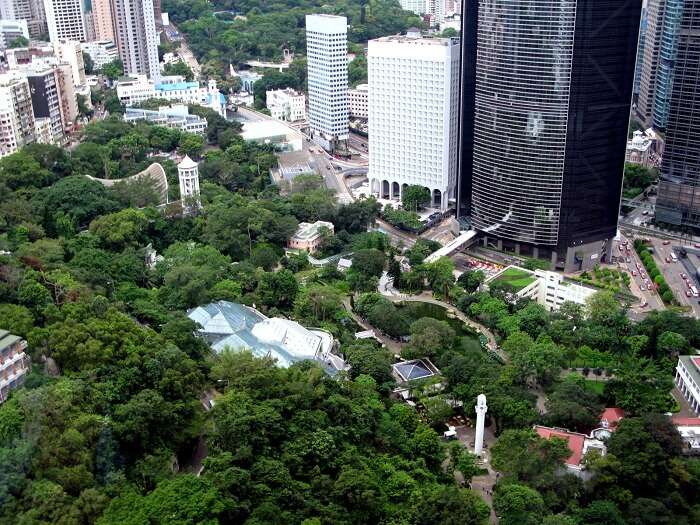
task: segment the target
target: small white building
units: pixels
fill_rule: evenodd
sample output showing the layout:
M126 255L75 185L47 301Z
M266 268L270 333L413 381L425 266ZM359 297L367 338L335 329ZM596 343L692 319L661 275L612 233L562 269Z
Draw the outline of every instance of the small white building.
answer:
M16 40L21 37L22 38L29 39L29 34L27 22L26 20L10 20L4 19L0 21L0 49L6 49Z
M700 418L673 416L670 419L678 431L684 444L684 453L694 455L700 454Z
M700 356L694 356L688 355L679 357L676 369L675 382L679 390L695 413L700 415Z
M24 383L31 367L30 360L25 351L27 347L27 342L20 337L12 334L5 330L0 329L0 403L3 403L8 397L11 391L21 387Z
M270 112L272 117L276 119L290 122L294 122L306 119L306 99L305 95L290 88L282 89L266 91L266 106Z
M317 221L314 223L307 223L303 222L299 224L297 232L290 239L287 246L291 249L307 251L309 253L315 253L322 241L324 228L332 234L334 233L334 225L326 221Z
M235 78L239 78L241 83L241 91L244 91L253 95L255 83L263 78L263 75L252 70L242 70L238 72L235 71L232 65L230 65L230 75Z
M661 162L662 142L658 134L651 128L643 132L638 130L634 131L632 139L628 140L626 148L626 156L625 161L630 163L642 165L646 167L659 167Z
M81 47L84 52L89 55L92 60L95 69L102 69L105 65L119 59L119 54L117 46L110 40L101 40L99 41L87 42L81 43Z
M368 113L369 84L358 84L355 88L348 91L350 117L353 118L368 119Z
M526 298L531 299L544 306L551 311L558 310L564 302L569 301L578 304L585 304L587 299L595 294L598 290L566 280L564 276L556 272L541 270L532 271L511 265L494 275L485 282L486 286L499 281L508 282L514 285L516 298Z
M243 125L241 136L246 141L272 145L278 150L285 151L302 151L304 137L301 133L289 127L281 122L277 122L272 120L265 120L263 121L247 121Z

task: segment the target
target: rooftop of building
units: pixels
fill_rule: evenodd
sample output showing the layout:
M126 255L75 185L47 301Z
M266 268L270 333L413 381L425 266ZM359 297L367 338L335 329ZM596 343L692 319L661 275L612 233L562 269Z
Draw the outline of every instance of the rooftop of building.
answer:
M403 43L415 45L434 46L443 46L454 45L455 43L454 39L450 38L434 37L424 37L419 34L413 33L410 32L405 35L391 35L371 40L370 43L375 42L388 42Z
M9 331L0 329L0 351L1 351L7 348L21 340L19 336L11 334Z
M606 407L600 417L600 421L604 426L607 425L607 428L613 429L616 428L620 420L624 418L625 412L623 409L615 407Z
M490 284L497 283L503 283L511 285L518 292L534 283L537 279L533 272L525 269L514 266L510 266L494 276L489 282Z
M689 355L685 356L679 356L679 360L684 366L690 375L693 380L696 384L700 385L700 356L692 356Z
M319 330L309 330L296 322L281 318L269 318L254 308L226 301L220 301L188 310L188 317L201 325L199 333L204 337L215 352L220 352L225 348L236 350L248 350L257 357L271 357L275 359L278 366L287 367L304 360L313 360L319 362L330 372L346 369L346 365L339 357L331 354L333 339L331 335Z
M562 439L566 442L571 454L565 461L566 464L574 466L580 465L583 455L585 442L588 436L562 429L557 429L537 425L539 426L535 426L535 430L540 437L548 440L554 437Z
M672 416L671 420L674 425L678 427L700 427L700 417L692 417L676 416Z
M397 379L404 383L428 378L440 375L440 372L434 364L426 358L400 362L392 365L392 373Z
M365 83L366 84L359 84L357 85L353 88L351 88L351 91L356 91L367 92L369 88L369 85Z
M266 95L268 96L273 95L284 94L290 96L304 96L304 94L297 91L289 87L286 88L270 90L266 91Z
M294 239L301 240L307 240L317 236L319 234L322 227L328 228L331 232L334 230L334 226L332 223L325 221L317 221L314 223L308 223L304 222L300 223L296 232L293 237Z
M263 121L246 121L243 125L241 136L246 140L256 140L277 137L284 137L292 135L298 135L301 139L301 134L278 121L270 120Z

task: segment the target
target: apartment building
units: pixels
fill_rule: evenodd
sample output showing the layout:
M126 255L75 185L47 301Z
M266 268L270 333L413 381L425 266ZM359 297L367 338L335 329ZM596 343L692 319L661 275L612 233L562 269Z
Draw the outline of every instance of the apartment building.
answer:
M349 114L351 118L368 119L368 110L369 88L369 84L359 84L353 89L348 90L349 106Z
M290 122L294 122L306 119L306 98L304 94L289 88L283 89L266 91L266 106L270 112L273 118Z
M60 40L71 40L82 42L86 40L86 35L84 23L84 4L82 0L44 0L44 4L50 41L55 44Z
M0 330L0 403L6 401L11 391L17 389L23 385L30 370L30 360L24 351L27 347L27 342L18 336L11 334L6 330Z
M29 84L27 78L20 74L14 73L0 74L0 157L13 153L23 146L35 141L35 121Z

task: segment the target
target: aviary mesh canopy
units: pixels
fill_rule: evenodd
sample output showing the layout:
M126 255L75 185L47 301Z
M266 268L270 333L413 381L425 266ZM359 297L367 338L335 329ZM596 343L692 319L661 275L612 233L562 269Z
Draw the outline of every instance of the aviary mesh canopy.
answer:
M433 374L422 361L414 361L416 362L404 363L395 365L395 369L399 372L400 375L404 377L406 381L416 380L432 376Z

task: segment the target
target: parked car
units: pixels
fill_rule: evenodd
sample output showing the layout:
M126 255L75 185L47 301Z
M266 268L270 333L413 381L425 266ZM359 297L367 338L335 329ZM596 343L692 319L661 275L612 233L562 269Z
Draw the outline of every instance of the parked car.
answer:
M642 291L646 291L646 289L645 285L641 284L643 285L640 285L640 290Z
M664 245L668 245L670 244L670 240L664 240L662 244Z
M687 280L688 278L687 274L683 273L680 273L680 277L684 280Z

